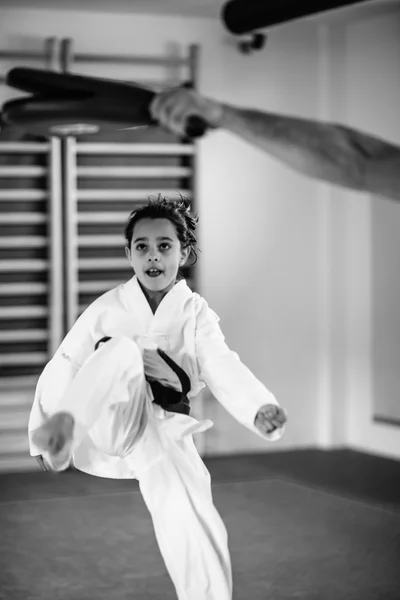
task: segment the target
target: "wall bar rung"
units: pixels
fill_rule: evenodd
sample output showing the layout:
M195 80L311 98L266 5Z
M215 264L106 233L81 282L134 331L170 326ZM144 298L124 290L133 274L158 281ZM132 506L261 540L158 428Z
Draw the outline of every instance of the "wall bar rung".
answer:
M0 51L0 59L3 60L11 59L12 60L30 60L34 61L38 60L42 61L46 59L46 55L42 52L11 50L3 51L5 50Z
M80 293L102 293L118 286L122 282L114 280L105 280L103 281L91 281L79 282L79 289Z
M15 409L10 411L8 410L2 412L1 424L0 427L2 431L12 432L13 431L18 432L24 428L26 432L26 427L28 423L29 415L29 406L22 407L21 405L19 406L15 406ZM0 469L1 467L1 461L0 463Z
M191 199L192 194L192 190L183 189L179 190L157 190L147 189L143 190L121 189L100 189L96 190L90 189L82 189L77 192L78 200L91 201L125 200L130 201L146 202L149 196L160 193L167 196L178 196L180 194Z
M6 330L0 331L0 342L17 342L40 341L46 341L48 337L48 334L46 330L30 329L26 330Z
M48 198L48 194L47 190L25 189L0 189L0 201L8 201L12 200L27 201L31 201L44 200Z
M80 270L91 270L96 271L100 270L117 269L129 269L129 265L128 261L125 256L120 258L95 258L79 259L78 264Z
M17 306L12 307L0 307L0 318L4 319L21 318L35 318L46 317L48 314L48 307L40 306Z
M38 375L25 375L23 376L8 376L0 378L0 390L4 390L15 389L16 387L20 390L26 389L30 389L34 390L38 379ZM12 398L12 403L14 407L15 404L15 398ZM8 396L3 394L5 401ZM3 401L1 406L5 406L5 402Z
M121 247L125 245L125 238L121 235L83 235L78 237L78 243L79 247Z
M0 272L29 272L33 271L37 272L44 271L48 268L48 261L40 259L8 259L4 260L0 260Z
M73 60L76 62L113 64L116 63L134 65L134 64L139 65L177 67L188 66L188 58L169 58L157 56L141 56L113 55L90 54L78 53L73 55Z
M0 225L7 224L14 224L18 225L23 224L25 225L46 223L47 219L47 216L43 214L33 213L27 213L20 212L16 213L0 213Z
M19 282L15 283L0 283L0 295L35 295L46 294L48 290L48 286L46 283L32 282Z
M47 362L48 358L47 353L39 352L34 352L30 353L14 353L0 354L0 366L21 365L39 365Z
M193 155L195 146L187 144L129 144L107 143L77 143L77 154L104 155L158 155L162 156L179 155Z
M48 242L47 243L47 238L43 237L35 236L21 236L15 237L9 236L0 237L0 248L20 248L18 247L33 248L46 247Z
M46 142L35 143L33 142L9 142L0 142L0 153L11 153L15 154L28 153L39 153L43 154L49 152L50 144Z
M44 176L48 173L46 167L34 166L13 166L1 167L0 165L0 177L8 178L29 177L37 177Z
M18 453L22 453L26 456L29 452L28 437L26 434L26 430L21 432L19 436L16 435L15 432L6 432L5 433L3 429L0 436L0 458L6 454L10 455Z
M141 167L77 167L77 176L81 178L87 177L88 178L164 178L187 177L191 176L192 171L190 168L182 167Z
M124 212L120 212L86 213L78 213L77 218L79 224L97 224L101 223L110 224L120 224L122 227L126 221L128 215L125 211Z

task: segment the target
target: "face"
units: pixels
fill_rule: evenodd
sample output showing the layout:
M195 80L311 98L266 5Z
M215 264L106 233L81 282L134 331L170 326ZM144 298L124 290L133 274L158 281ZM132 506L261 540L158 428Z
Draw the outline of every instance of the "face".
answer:
M134 227L130 249L126 248L126 254L139 281L147 290L154 292L165 292L172 288L175 283L179 267L185 263L190 253L190 248L182 249L175 227L170 220L162 218L157 219L143 218Z

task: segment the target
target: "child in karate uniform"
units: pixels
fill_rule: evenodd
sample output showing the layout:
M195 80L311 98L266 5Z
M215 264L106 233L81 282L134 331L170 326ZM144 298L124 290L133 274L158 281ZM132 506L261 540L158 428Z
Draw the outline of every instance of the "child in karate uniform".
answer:
M160 197L130 214L125 228L126 255L135 273L132 279L99 297L80 316L39 378L29 423L30 454L37 457L46 470L63 471L72 463L77 469L95 476L114 478L136 478L152 519L159 548L180 600L232 600L232 576L226 529L212 501L210 476L193 443L192 435L206 430L214 424L208 420L199 421L190 416L190 402L206 384L217 399L239 422L267 440L278 440L283 432L287 416L274 397L227 346L218 323L219 319L202 297L190 290L184 279L178 280L178 272L192 254L196 258L196 219L190 215L190 204L187 199L167 200Z

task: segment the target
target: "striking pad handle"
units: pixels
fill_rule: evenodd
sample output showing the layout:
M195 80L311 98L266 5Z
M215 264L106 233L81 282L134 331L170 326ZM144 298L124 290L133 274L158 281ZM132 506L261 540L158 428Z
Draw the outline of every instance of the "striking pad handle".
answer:
M189 117L187 122L185 131L186 135L190 138L199 138L203 136L208 130L208 126L206 122L201 118L196 116Z
M207 123L199 116L190 116L187 121L186 125L185 132L188 137L193 139L202 137L207 131L209 127ZM193 89L193 83L189 81L184 83L182 87L186 89Z

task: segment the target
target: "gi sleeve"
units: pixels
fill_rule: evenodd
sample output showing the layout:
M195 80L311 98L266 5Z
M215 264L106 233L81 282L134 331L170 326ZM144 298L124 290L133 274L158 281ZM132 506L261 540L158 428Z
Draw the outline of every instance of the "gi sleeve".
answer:
M285 428L284 426L268 434L261 433L254 424L257 413L261 407L267 404L273 404L278 405L276 398L254 375L241 361L237 353L231 351L225 342L224 336L219 326L219 318L209 307L204 299L199 299L199 303L196 313L196 351L200 377L208 387L213 395L236 420L261 437L270 441L275 441L281 438Z
M38 380L28 426L29 447L31 456L40 455L40 451L32 441L32 432L42 425L44 421L56 411L66 389L90 354L94 351L95 339L95 328L97 311L94 305L90 305L78 319L69 332L52 358L46 365Z

